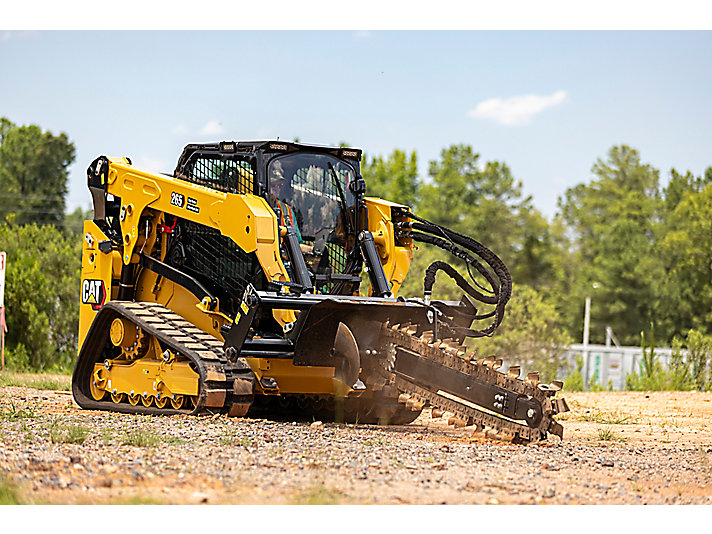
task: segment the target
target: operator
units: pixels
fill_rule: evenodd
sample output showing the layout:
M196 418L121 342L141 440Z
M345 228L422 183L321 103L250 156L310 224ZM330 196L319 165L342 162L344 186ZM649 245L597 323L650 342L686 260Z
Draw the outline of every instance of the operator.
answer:
M271 168L270 175L270 201L274 209L279 209L281 214L280 225L284 226L288 225L294 227L299 244L303 243L303 240L294 211L284 199L280 201L280 197L284 197L283 188L288 185L287 181L284 176L281 161L275 161Z

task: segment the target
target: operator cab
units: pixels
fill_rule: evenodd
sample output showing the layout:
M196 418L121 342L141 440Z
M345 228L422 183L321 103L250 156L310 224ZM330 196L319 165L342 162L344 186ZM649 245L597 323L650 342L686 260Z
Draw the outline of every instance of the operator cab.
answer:
M319 146L280 141L224 141L219 143L186 145L174 173L175 177L215 189L236 194L255 194L263 197L278 216L280 226L291 226L297 235L297 247L303 257L314 292L351 294L359 290L361 263L360 255L354 249L357 219L353 186L360 176L361 150L352 148ZM217 244L209 250L186 250L187 261L182 263L183 268L193 267L195 276L204 278L207 272L211 282L226 289L222 302L231 294L242 294L248 280L259 289L265 289L255 278L258 266L252 254L243 254L228 238L222 238L217 231L187 222L181 222L184 236L201 231L200 243L206 243L203 234L210 234ZM283 236L282 241L283 261L290 263ZM227 270L226 264L235 267ZM287 265L288 271L295 266Z
M302 254L310 273L322 275L346 272L348 254L352 248L354 235L352 215L355 199L348 186L356 179L356 172L352 165L331 155L300 152L294 152L272 158L267 167L269 202L279 218L280 225L294 227Z

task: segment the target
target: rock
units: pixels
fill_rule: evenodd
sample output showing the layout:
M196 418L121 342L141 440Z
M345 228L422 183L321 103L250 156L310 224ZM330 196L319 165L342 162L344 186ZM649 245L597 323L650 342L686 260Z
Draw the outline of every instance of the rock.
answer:
M542 495L543 498L548 499L553 498L555 495L556 494L554 489L550 488L547 488Z
M209 495L206 493L198 492L194 492L191 496L192 499L201 503L207 503L209 499Z
M310 428L315 429L323 429L323 425L324 426L322 421L314 421L314 422L310 424Z

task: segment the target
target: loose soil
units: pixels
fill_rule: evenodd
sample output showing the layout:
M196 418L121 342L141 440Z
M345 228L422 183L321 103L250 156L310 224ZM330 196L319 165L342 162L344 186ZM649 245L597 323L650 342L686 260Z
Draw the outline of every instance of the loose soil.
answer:
M566 429L563 442L552 435L548 441L527 445L515 445L486 439L467 428L454 430L444 419L432 419L428 409L411 425L387 427L313 422L282 422L260 419L231 419L224 416L142 416L80 410L68 392L5 386L0 388L0 493L7 489L22 502L48 504L498 504L712 504L712 393L685 392L617 393L565 393L572 411L558 417Z

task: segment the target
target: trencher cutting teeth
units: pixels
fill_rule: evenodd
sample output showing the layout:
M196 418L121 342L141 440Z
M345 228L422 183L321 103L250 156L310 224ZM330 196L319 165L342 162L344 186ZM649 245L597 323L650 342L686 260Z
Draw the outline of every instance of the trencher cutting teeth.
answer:
M420 409L430 405L432 418L440 418L447 412L448 424L456 428L472 426L478 431L484 432L486 437L519 443L524 443L546 439L548 432L563 438L563 426L553 419L554 415L568 411L568 406L564 398L553 398L563 385L561 381L554 381L549 385L539 384L539 372L530 372L521 380L519 366L510 366L506 372L501 370L503 360L490 356L476 360L473 354L466 355L464 348L451 338L433 342L433 332L425 331L416 336L418 328L411 324L384 326L382 330L383 339L389 348L386 352L394 357L374 367L401 392L398 401L413 409ZM508 392L532 406L531 412L539 415L529 415L530 419L513 419L496 412L497 406L492 407L466 400L457 396L456 392L442 390L448 381L445 376L456 377L458 383L465 384L471 379L472 384L502 392ZM432 370L417 380L398 370L398 359L401 354ZM505 402L495 398L494 403Z

